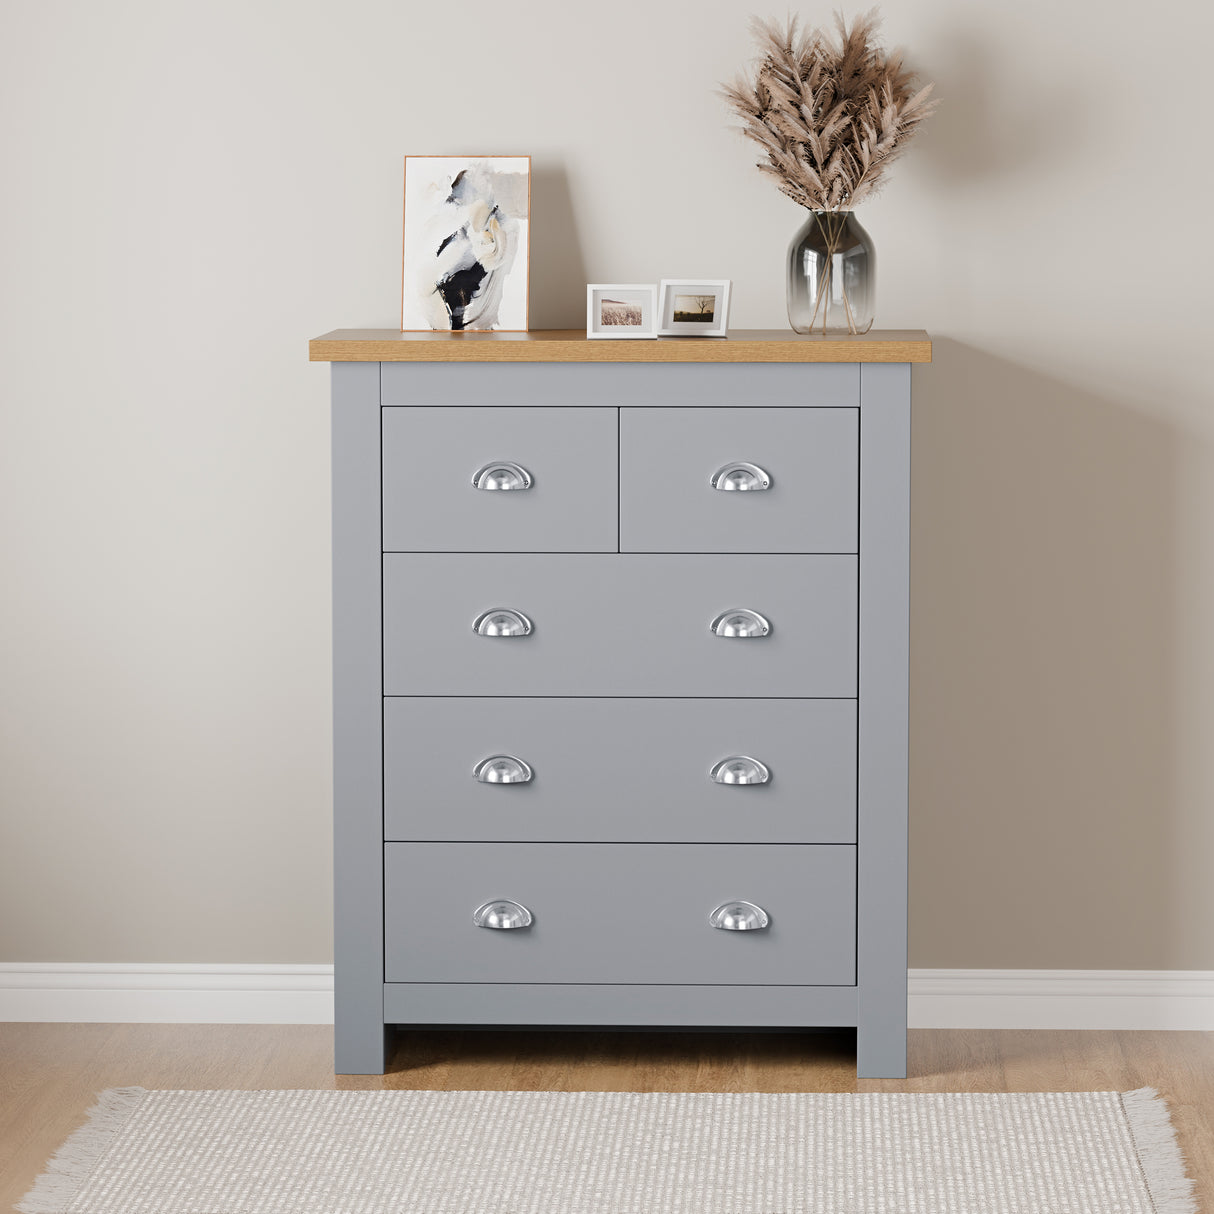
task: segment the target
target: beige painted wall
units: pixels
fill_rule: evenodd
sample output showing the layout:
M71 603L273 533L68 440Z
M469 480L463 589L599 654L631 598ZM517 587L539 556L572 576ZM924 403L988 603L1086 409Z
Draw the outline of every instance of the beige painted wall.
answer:
M712 89L750 54L743 7L727 0L425 4L400 1L188 4L61 1L5 6L0 55L0 475L3 587L0 597L0 961L316 962L330 958L327 368L305 362L305 339L334 327L395 323L402 153L529 152L534 156L533 326L581 325L585 282L704 275L733 278L735 327L783 325L782 253L800 213L757 173ZM1211 323L1210 158L1203 151L1204 57L1214 22L1203 0L1139 7L1120 0L900 0L886 5L887 31L937 83L947 106L863 217L880 249L879 327L929 328L937 361L915 373L912 964L922 967L1214 968L1214 364L1207 349ZM1172 20L1182 31L1165 49L1159 31Z

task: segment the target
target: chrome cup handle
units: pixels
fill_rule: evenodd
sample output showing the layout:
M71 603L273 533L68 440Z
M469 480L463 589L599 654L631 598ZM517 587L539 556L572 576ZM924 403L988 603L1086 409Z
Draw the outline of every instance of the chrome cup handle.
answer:
M532 913L522 904L507 899L497 899L483 904L474 912L473 921L477 927L499 930L514 930L530 926L533 921Z
M768 636L772 630L770 622L759 613L748 609L731 609L720 614L712 621L711 630L717 636L727 638L760 638Z
M529 635L532 631L533 625L529 618L521 612L512 609L494 608L481 613L474 622L473 628L478 635L490 637L516 637Z
M532 475L519 464L507 461L496 461L480 468L472 478L472 484L477 490L494 491L513 491L529 489L533 483Z
M717 762L711 769L709 775L715 783L729 785L759 785L768 783L770 779L770 771L765 764L749 756L731 756Z
M750 902L738 900L724 903L712 911L709 917L709 922L712 927L720 930L737 931L762 930L769 926L770 918L764 909Z
M531 782L533 776L533 770L526 762L512 755L495 755L484 759L475 766L473 774L477 781L488 784L515 784Z
M711 478L710 482L713 489L721 491L762 491L771 489L772 479L769 473L756 464L742 461L728 463L716 471Z

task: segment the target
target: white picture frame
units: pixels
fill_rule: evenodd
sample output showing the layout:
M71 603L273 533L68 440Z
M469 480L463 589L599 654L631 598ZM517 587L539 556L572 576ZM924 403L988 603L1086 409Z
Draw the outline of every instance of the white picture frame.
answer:
M689 336L726 337L727 333L731 280L710 280L662 279L661 284L659 314L657 331L659 336ZM707 318L702 320L685 319L692 311L702 316L707 312ZM694 301L694 309L688 306L688 301Z
M587 284L587 338L644 339L657 337L657 287L653 284ZM631 323L634 314L639 317L636 324Z

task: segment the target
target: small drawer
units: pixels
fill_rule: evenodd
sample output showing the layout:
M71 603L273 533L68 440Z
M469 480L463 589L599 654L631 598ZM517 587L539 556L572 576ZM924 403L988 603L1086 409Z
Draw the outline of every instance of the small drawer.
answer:
M618 546L617 487L617 410L612 408L510 407L390 407L383 409L383 547L390 551L616 551Z
M383 585L384 694L477 696L853 697L856 693L857 564L854 556L556 555L486 554L385 554ZM712 623L737 608L755 612L770 624L768 636L721 636L713 632ZM498 608L510 611L517 635L477 635L475 622L500 633L500 623L490 622Z
M399 697L384 701L384 819L386 840L439 841L731 842L850 843L855 841L856 702L851 700L439 698Z
M626 552L853 553L858 550L858 409L852 408L811 408L726 407L720 408L623 408L620 420L620 548Z
M854 847L478 843L390 843L385 845L385 978L387 982L630 983L692 984L851 985L855 980L855 851ZM726 930L709 923L714 911L743 900L765 913L768 925L752 930ZM512 917L531 921L517 928L477 926L473 916L482 905L505 900L517 905ZM753 911L723 912L724 922L744 923ZM498 912L492 922L510 922L511 914Z

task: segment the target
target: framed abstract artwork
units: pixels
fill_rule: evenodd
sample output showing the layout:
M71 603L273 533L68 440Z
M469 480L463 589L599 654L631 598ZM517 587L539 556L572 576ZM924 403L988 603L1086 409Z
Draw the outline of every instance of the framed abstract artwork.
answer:
M530 157L405 156L404 177L401 331L460 330L524 331L528 328Z

